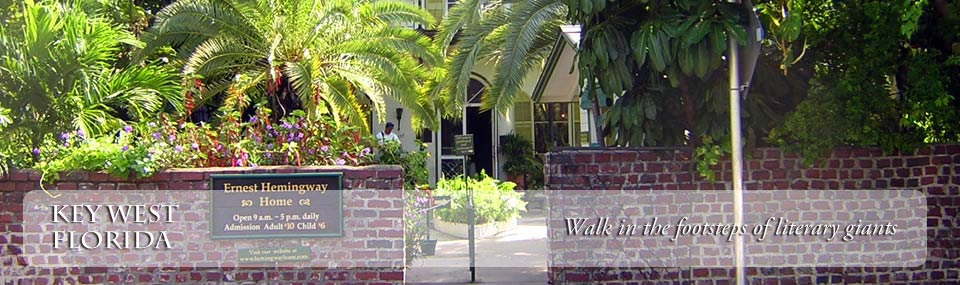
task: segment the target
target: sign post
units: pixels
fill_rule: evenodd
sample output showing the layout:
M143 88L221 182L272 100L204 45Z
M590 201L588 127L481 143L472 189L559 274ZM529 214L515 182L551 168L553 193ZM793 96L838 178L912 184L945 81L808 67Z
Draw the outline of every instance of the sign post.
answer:
M458 154L464 156L463 172L464 180L464 186L467 193L468 223L468 229L469 265L469 269L471 273L471 283L476 282L475 249L475 211L473 197L473 190L470 186L467 174L467 163L469 159L469 156L474 154L473 134L455 135L455 149Z

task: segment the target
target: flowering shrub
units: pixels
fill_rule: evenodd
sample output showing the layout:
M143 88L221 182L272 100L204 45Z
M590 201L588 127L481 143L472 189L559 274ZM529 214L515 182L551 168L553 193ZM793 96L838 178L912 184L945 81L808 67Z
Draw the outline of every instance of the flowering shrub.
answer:
M270 122L270 109L260 108L255 115L242 123L239 112L227 112L220 117L220 125L215 130L205 123L199 126L189 123L179 123L158 131L161 141L164 136L177 148L185 152L176 163L192 167L229 166L287 165L360 165L370 162L373 158L371 150L362 140L359 131L352 127L339 124L329 117L314 119L308 117L300 110L293 111L290 115L277 122Z
M242 122L240 112L227 112L220 116L219 124L215 127L210 124L196 124L169 119L165 114L157 121L134 126L125 126L114 135L89 139L79 132L61 134L58 139L50 140L41 148L32 151L42 159L35 167L44 174L44 180L49 181L56 178L59 172L73 170L104 171L118 177L147 177L162 169L172 167L255 167L261 165L361 165L371 162L373 158L371 150L364 141L373 141L369 138L362 139L359 131L354 128L340 124L328 117L310 118L298 110L276 122L270 122L270 109L259 108L254 116Z
M57 178L59 172L70 170L104 171L114 176L123 177L134 175L139 178L149 176L168 165L171 153L166 149L158 145L142 144L133 144L135 138L132 126L126 126L114 136L105 136L97 138L86 138L81 131L62 133L56 140L46 140L44 146L32 150L32 154L40 156L41 160L33 167L42 173L44 181L49 182Z
M422 249L419 243L427 238L428 229L426 222L427 209L431 204L429 189L414 188L414 189L404 189L404 222L405 240L404 247L408 264L422 255Z

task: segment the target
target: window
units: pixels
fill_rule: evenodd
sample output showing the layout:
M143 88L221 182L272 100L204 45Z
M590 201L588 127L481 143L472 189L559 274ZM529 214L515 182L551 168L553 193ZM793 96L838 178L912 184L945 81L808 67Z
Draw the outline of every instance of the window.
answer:
M534 125L535 137L534 144L538 153L545 153L556 147L561 147L570 146L570 119L569 105L566 103L550 103L546 104L536 104L534 110Z
M578 103L548 103L546 104L534 104L534 114L531 131L534 135L534 144L535 148L538 153L545 153L556 147L583 146L589 146L589 128L585 126L586 112L580 109ZM524 116L517 110L515 115L516 121L515 129L519 130L524 128L523 121L520 119Z
M447 10L445 6L445 1L449 0L424 0L424 4L423 8L427 10L437 21L439 21L444 18Z
M533 132L533 114L532 106L533 104L528 96L522 95L524 96L518 95L514 104L514 111L513 113L514 117L513 132L519 136L527 139L533 142L534 135Z

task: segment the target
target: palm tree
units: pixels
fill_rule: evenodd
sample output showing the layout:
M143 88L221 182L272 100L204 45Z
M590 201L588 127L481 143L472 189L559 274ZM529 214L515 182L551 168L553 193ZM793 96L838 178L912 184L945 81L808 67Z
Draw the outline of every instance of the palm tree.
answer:
M438 89L447 91L449 98L445 98L448 104L443 107L448 115L458 114L464 103L471 72L478 63L485 63L494 65L495 75L492 84L482 99L482 110L496 109L504 112L511 107L527 73L541 66L554 44L559 27L563 24L568 7L560 0L498 1L470 0L461 0L451 10L446 18L440 23L435 42L444 52L452 54L447 63L448 73L442 80Z
M166 107L181 105L182 93L175 71L153 65L115 66L118 52L125 46L143 46L141 42L128 32L101 17L84 12L81 1L39 1L27 0L19 4L20 14L9 25L0 25L0 109L10 109L10 123L0 134L0 138L7 142L38 147L48 134L69 130L79 130L90 137L115 130L130 120L138 120L152 117Z
M429 76L429 67L438 63L440 58L427 37L410 27L417 24L428 26L434 21L428 12L398 1L304 0L180 0L161 10L150 33L145 55L164 46L170 46L176 51L183 64L182 73L196 92L188 93L195 106L207 105L218 94L225 94L222 105L244 111L253 100L268 100L273 107L282 109L280 115L287 109L301 107L311 116L327 114L369 132L365 106L371 106L382 119L385 113L385 97L396 100L411 112L414 125L426 124L433 126L437 123L431 101L424 95L422 82Z

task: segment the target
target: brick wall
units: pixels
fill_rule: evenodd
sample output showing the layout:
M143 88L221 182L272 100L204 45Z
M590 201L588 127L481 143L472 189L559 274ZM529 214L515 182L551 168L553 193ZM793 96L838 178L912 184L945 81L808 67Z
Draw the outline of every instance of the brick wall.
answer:
M899 268L818 267L814 268L747 268L748 283L756 284L862 283L960 283L960 218L960 145L937 145L922 148L913 153L885 154L878 149L862 149L840 148L812 167L804 167L797 156L771 148L758 149L749 154L744 164L746 190L861 189L916 189L927 195L927 260L921 267ZM718 179L714 182L701 179L695 170L690 149L564 149L547 154L545 166L548 210L547 223L563 223L563 214L556 208L575 209L578 204L563 200L563 195L550 195L561 190L720 190L731 189L730 161L725 161L714 168ZM735 281L733 268L557 268L550 268L549 278L554 282L650 283L668 281L690 280L702 284L731 284ZM551 238L550 253L570 250L578 245ZM615 211L591 203L591 211ZM550 226L548 235L552 237L557 227Z
M319 242L336 249L330 252L313 252L313 254L331 254L332 258L344 261L343 265L335 267L296 267L283 265L266 268L251 268L222 265L214 267L144 267L111 268L71 266L29 266L30 262L22 256L24 243L24 198L26 193L38 188L39 174L27 171L16 171L0 178L0 275L1 284L66 284L139 283L263 282L276 282L299 284L334 283L348 282L354 284L390 284L401 283L404 277L402 263L404 257L402 221L403 170L398 166L369 166L365 167L282 167L175 169L162 172L150 178L137 180L117 179L102 173L81 172L63 176L54 185L46 185L47 190L57 189L61 191L80 190L208 190L210 174L343 172L343 200L344 233L342 238L326 238ZM399 264L381 262L386 259L399 260Z

